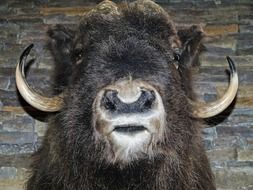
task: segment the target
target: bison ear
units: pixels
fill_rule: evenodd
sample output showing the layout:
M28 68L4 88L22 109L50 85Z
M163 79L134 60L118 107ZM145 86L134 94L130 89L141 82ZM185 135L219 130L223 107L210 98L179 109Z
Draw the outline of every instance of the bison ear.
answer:
M62 25L56 25L48 30L48 35L50 38L51 39L49 43L50 48L53 54L56 61L63 60L70 60L70 55L71 51L73 48L73 44L75 33L74 31Z
M56 25L48 30L48 36L50 37L49 46L50 49L55 61L54 70L54 84L55 94L61 93L66 85L68 85L69 78L70 77L73 69L71 68L73 67L71 53L73 48L75 33L76 32L62 25Z
M180 61L181 65L187 68L189 68L193 66L198 63L198 55L202 48L201 43L200 43L202 38L204 37L204 33L202 27L197 25L194 25L189 28L185 29L182 29L178 30L178 35L180 39L182 44L182 48L181 59Z

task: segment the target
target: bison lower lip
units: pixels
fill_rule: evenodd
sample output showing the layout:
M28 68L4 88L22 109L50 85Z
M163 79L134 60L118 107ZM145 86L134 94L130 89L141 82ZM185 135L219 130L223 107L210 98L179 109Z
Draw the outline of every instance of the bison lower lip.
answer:
M115 126L114 130L112 131L116 132L129 134L133 134L145 131L147 129L144 126L140 125L121 125L119 126Z

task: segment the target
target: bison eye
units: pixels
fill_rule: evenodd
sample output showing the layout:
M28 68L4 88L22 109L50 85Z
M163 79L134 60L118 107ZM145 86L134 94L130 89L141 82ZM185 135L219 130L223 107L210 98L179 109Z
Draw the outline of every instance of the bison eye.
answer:
M175 61L179 61L180 59L180 54L178 53L174 53L174 59Z
M78 64L81 63L83 56L83 50L81 49L75 49L73 55L73 59L77 65Z
M173 61L174 59L173 63L176 68L177 70L179 66L179 62L181 58L181 55L178 53L174 53L174 56Z

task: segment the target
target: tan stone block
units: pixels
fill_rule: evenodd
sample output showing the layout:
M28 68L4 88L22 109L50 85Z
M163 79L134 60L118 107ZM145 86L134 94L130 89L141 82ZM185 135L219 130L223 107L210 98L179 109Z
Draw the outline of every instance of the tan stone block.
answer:
M253 107L253 97L240 97L242 98L237 98L236 105L238 107L244 107L242 108L249 107Z
M35 114L39 112L36 108L34 108L31 106L26 106L22 107L16 106L4 106L0 109L2 110L0 111L11 112L16 115L26 115L29 111L29 113L33 113Z
M24 190L24 183L26 183L22 180L0 180L0 190Z
M21 107L8 106L4 106L2 109L2 111L16 113L17 114L21 114L25 113L24 109Z
M238 160L241 161L253 161L253 149L247 149L243 150L238 150Z
M45 15L43 16L58 14L63 14L67 16L81 16L85 14L93 8L88 6L83 7L85 6L80 7L82 6L78 7L44 7L40 8L40 14Z
M35 131L39 137L44 136L47 129L47 124L44 122L40 122L42 121L35 120Z
M235 168L225 169L221 169L214 171L213 171L215 175L217 187L219 190L219 188L224 189L231 189L236 190L241 188L242 187L248 187L253 185L253 171L251 167L244 167L242 168Z
M207 35L211 36L222 35L233 33L238 33L239 29L238 24L231 24L227 25L208 25L204 27L204 31L205 31Z
M235 160L236 158L236 152L235 148L226 148L222 149L216 149L207 151L207 155L210 161L224 161Z

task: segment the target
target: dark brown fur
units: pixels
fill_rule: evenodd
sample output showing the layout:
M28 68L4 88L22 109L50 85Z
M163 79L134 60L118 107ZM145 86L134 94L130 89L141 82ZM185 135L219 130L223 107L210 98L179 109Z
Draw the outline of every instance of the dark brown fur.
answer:
M93 14L83 20L76 31L68 29L63 26L58 26L49 30L48 34L52 38L51 47L56 63L56 93L63 91L67 92L64 109L55 115L51 121L42 146L33 156L32 173L27 185L27 190L196 190L214 190L215 186L210 167L200 137L200 129L196 120L191 117L191 108L187 101L187 97L194 97L191 87L190 69L202 35L201 31L198 27L177 31L167 15L163 12L155 13L148 13L134 6L125 8L120 17L101 14ZM104 156L104 142L95 143L93 130L91 126L92 114L92 103L99 89L116 81L120 78L130 75L134 78L140 78L150 83L157 88L162 97L167 115L167 127L164 141L157 144L159 154L153 159L145 158L131 163L123 168L116 164L108 164ZM176 52L182 53L180 61L173 60ZM179 64L178 71L173 63ZM82 55L78 61L77 55Z

